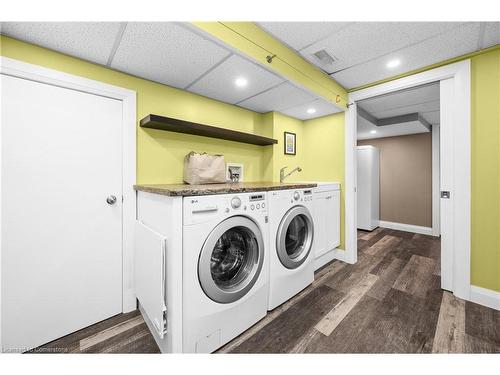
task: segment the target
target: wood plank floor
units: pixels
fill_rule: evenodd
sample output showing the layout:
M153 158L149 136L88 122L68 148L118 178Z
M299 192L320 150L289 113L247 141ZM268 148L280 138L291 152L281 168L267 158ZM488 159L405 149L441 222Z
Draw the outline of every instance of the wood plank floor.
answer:
M440 240L433 237L380 228L372 232L358 232L358 263L351 265L335 261L317 272L314 283L290 300L272 311L262 320L218 351L218 353L500 353L500 311L491 309L455 298L452 294L440 290ZM39 353L155 353L160 352L138 311L127 314L122 314L52 342L33 351Z

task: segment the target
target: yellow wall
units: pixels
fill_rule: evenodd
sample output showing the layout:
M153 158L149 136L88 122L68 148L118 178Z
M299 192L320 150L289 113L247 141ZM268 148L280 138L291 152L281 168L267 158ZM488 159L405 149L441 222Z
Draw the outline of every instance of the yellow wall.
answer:
M303 131L305 127L303 121L295 119L279 113L274 113L273 133L273 137L278 140L278 144L273 146L273 181L279 182L280 170L283 166L288 166L286 173L299 166L305 171L304 158L310 145L308 145L304 142ZM296 135L296 155L284 155L284 133L285 131L297 134ZM304 172L296 172L287 178L285 182L296 182L305 181Z
M472 141L471 150L472 154L471 167L472 178L471 241L471 278L472 284L485 288L500 291L500 49L471 58L472 72Z
M135 77L75 58L0 35L0 51L1 55L99 81L137 91L137 116L138 120L151 113L232 129L266 135L266 125L265 116L254 112L174 88ZM224 154L227 162L239 162L245 165L245 181L261 181L266 175L266 169L271 162L272 153L265 151L266 147L256 146L240 143L150 129L143 129L138 127L137 140L137 183L182 183L183 159L185 154L192 150Z
M304 170L302 178L309 181L335 181L341 183L341 242L339 248L345 249L345 201L344 178L345 152L344 133L345 113L338 113L333 115L327 116L312 120L304 121L303 138L303 143L308 146L304 152L303 159Z

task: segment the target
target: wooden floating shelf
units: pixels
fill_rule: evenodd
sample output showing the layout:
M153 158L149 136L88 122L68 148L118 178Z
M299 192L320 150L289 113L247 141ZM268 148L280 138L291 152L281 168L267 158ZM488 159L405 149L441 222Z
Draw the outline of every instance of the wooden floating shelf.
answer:
M271 145L279 142L275 139L253 134L236 131L228 129L211 126L162 116L150 114L140 121L140 126L144 128L149 128L195 135L215 138L263 146Z

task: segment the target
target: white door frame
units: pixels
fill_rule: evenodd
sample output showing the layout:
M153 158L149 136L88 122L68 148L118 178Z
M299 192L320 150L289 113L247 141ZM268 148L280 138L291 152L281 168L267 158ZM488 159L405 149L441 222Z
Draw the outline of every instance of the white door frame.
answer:
M345 142L346 218L346 255L350 260L357 261L356 196L356 149L357 109L356 102L365 99L428 83L449 79L453 80L452 98L450 98L452 105L446 107L451 111L447 114L454 120L440 124L442 134L451 134L453 145L453 168L452 173L454 185L446 189L451 191L453 210L453 243L451 247L453 262L451 269L453 273L451 276L452 284L450 288L457 297L469 300L471 291L470 278L470 243L471 221L470 217L471 197L471 128L470 109L471 105L470 82L470 59L455 63L354 92L349 94L349 106L346 117ZM445 133L444 126L450 126Z
M122 219L122 312L128 312L136 309L136 302L133 275L134 253L134 226L136 215L136 196L133 186L136 181L136 92L134 91L39 66L0 56L0 74L29 80L114 99L122 101L123 114L122 121L123 130L122 135L123 149L122 162L122 188L123 196ZM1 230L0 232L0 256L1 254ZM0 190L2 176L0 172ZM0 208L2 202L0 193ZM2 136L0 127L0 141ZM0 229L2 223L0 218Z
M432 235L438 237L440 236L440 218L441 220L440 211L440 141L440 125L432 125L431 129L432 143Z

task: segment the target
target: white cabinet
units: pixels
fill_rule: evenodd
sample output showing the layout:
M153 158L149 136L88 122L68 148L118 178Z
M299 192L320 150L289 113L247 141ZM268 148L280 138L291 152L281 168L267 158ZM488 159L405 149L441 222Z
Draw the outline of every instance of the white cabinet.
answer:
M314 194L313 207L313 217L315 230L313 247L314 249L315 259L321 258L339 246L340 242L340 185L337 183L321 184L313 190Z
M357 228L365 230L373 230L379 226L379 150L372 146L357 146Z

